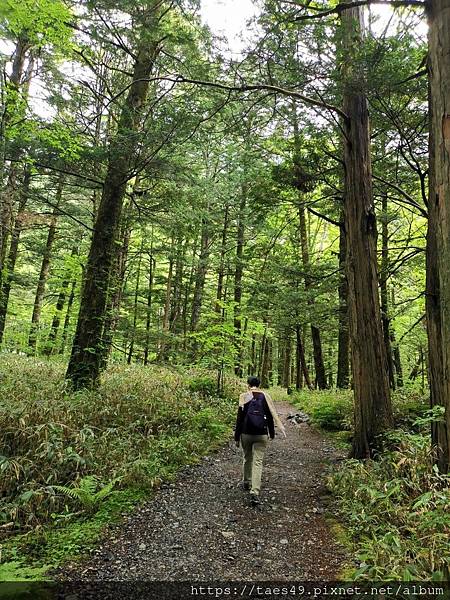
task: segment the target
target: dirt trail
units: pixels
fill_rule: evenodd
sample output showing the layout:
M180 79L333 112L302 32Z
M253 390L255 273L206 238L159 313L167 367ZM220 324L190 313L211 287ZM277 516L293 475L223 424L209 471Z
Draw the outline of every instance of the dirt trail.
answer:
M259 512L249 505L248 494L238 486L241 475L241 451L231 442L222 450L183 470L175 483L163 485L150 500L138 508L119 526L110 529L100 547L85 562L69 565L58 573L58 578L77 580L233 580L237 581L300 580L335 580L345 563L345 553L333 537L325 520L324 512L333 511L323 483L324 463L339 460L340 456L320 434L305 424L294 425L289 420L286 424L287 440L278 435L270 444L265 459L262 494L262 508ZM286 402L279 402L277 408L283 421L296 410Z

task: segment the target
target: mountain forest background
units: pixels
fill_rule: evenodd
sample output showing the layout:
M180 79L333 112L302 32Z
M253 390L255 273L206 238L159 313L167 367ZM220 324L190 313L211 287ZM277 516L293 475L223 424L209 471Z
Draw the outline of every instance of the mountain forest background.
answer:
M44 488L57 478L38 483L17 457L37 449L25 445L26 427L37 428L72 399L114 396L115 370L129 364L127 386L148 376L175 395L186 378L193 393L223 396L234 380L258 374L264 387L284 387L301 404L322 397L316 419L330 422L342 410L351 457L358 459L378 458L384 433L415 422L411 439L434 483L416 483L417 510L444 511L442 492L450 461L450 11L449 0L411 0L334 2L259 0L248 45L240 54L232 54L201 20L196 1L9 0L0 7L1 36L0 259L0 388L6 441L1 473L11 473L3 519L18 528L45 520L50 513ZM76 464L77 478L94 470L83 462L87 433L67 464ZM448 551L424 567L424 573L448 574ZM428 524L443 544L449 521ZM17 504L13 481L21 494L32 492ZM74 471L69 469L60 482L68 486ZM31 400L39 396L47 407L39 409ZM23 441L11 441L23 427ZM422 473L418 461L410 472Z

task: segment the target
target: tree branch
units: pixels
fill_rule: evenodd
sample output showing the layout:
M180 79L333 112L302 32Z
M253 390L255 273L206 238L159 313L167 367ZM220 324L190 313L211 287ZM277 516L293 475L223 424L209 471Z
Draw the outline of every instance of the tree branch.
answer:
M394 7L403 6L416 6L425 7L426 3L419 0L358 0L354 2L342 2L332 9L321 11L315 14L301 15L292 19L296 22L304 20L316 19L335 14L339 14L345 10L361 6L368 6L372 4L377 4L386 5ZM298 5L299 7L311 9L311 7L307 5Z
M187 78L181 75L176 75L172 76L159 76L152 78L132 81L113 97L109 100L109 105L116 100L122 95L134 84L140 81L147 81L151 82L158 81L166 81L174 83L184 83L214 88L229 92L268 91L289 97L298 99L308 105L315 106L329 110L337 114L345 120L349 119L344 111L338 107L321 100L312 98L290 89L268 84L254 84L238 86L231 86L224 83Z

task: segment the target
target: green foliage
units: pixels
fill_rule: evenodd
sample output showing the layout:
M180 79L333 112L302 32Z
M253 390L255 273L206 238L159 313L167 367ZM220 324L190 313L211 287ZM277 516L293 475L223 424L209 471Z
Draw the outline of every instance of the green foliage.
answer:
M58 485L54 485L53 489L62 493L78 503L83 508L89 510L93 510L105 499L111 494L114 487L119 480L119 478L113 480L98 489L100 484L98 478L94 475L89 475L84 477L77 483L75 483L70 487Z
M24 565L23 561L19 560L15 560L0 564L0 582L11 582L18 581L22 582L28 580L32 581L35 580L42 580L46 570L49 569L47 565L39 567L33 567ZM2 583L2 596L7 590L7 586ZM14 591L14 587L11 587L12 591Z
M114 366L109 369L98 392L89 391L70 393L65 388L62 364L4 355L1 359L2 373L0 392L4 400L0 409L0 424L3 442L3 455L0 460L1 488L4 500L0 516L3 523L13 522L17 531L49 522L53 515L66 512L64 494L77 500L82 508L92 510L110 493L114 484L152 487L164 472L190 461L223 438L234 416L229 400L210 395L189 388L189 381L196 381L194 373L173 372L166 369ZM235 398L238 391L235 383L227 379L223 394ZM208 378L203 371L198 379L204 383ZM98 492L97 484L110 481Z
M429 438L428 434L413 434L398 430L388 435L385 439L386 449L377 459L361 462L354 460L346 461L340 470L329 479L329 487L337 499L340 516L347 526L354 543L359 566L352 575L355 579L377 580L444 580L449 578L450 550L448 542L450 531L450 517L448 510L450 499L450 477L439 473L437 467L433 464ZM435 416L430 416L421 422L428 427Z
M1 355L0 393L5 400L0 409L0 424L3 434L5 455L0 459L2 493L5 499L0 516L4 523L14 522L7 530L17 534L5 542L3 549L4 568L12 570L19 576L30 568L37 568L36 577L42 574L42 565L55 565L90 548L98 539L104 526L116 520L164 480L173 478L178 470L219 446L230 436L239 384L234 378L225 377L223 397L203 392L213 378L205 372L176 372L165 369L115 366L109 369L98 392L67 393L63 379L63 365L21 357ZM193 381L197 390L189 389Z
M325 430L336 431L349 431L352 427L352 401L351 392L346 390L314 391L300 390L293 395L292 400L295 406L309 414L313 423Z
M429 395L418 392L418 391L405 388L401 388L392 393L392 401L394 416L394 420L397 427L405 428L409 429L413 428L418 418L424 416L427 412L429 408Z
M199 393L204 396L212 396L216 395L217 391L217 383L212 377L208 376L200 376L191 378L188 383L188 389L193 392Z
M66 45L71 35L71 30L69 26L72 16L66 5L58 0L24 0L19 2L15 0L7 0L0 10L0 20L10 35L23 36L33 45L44 45L48 43L60 45Z

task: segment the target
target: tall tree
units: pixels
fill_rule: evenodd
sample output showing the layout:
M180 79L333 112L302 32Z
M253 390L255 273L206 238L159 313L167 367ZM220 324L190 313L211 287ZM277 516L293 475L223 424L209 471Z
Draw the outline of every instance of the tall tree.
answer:
M450 268L450 115L450 0L431 0L428 5L429 31L428 35L429 47L428 63L429 83L430 138L429 145L430 160L428 209L429 215L427 242L427 312L429 363L429 377L431 400L431 406L442 406L446 410L441 421L432 424L432 440L437 452L437 464L442 472L448 472L450 464Z
M349 316L355 416L355 429L353 441L353 457L363 458L371 455L376 435L393 425L392 411L387 373L387 362L381 320L378 286L377 259L377 232L373 198L368 107L364 87L364 76L361 64L357 57L358 47L362 43L364 31L363 15L361 6L353 6L341 12L341 70L343 78L343 109L346 116L343 120L345 180L344 201L345 227L347 242L347 264Z
M111 142L108 167L100 202L87 264L79 315L67 375L75 388L97 385L101 369L101 339L110 277L114 254L114 247L127 185L129 179L138 142L136 134L140 128L143 110L149 87L149 78L161 48L161 42L157 35L158 21L163 6L162 2L153 2L145 11L138 26L139 37L134 56L133 76L128 88L127 98L121 112L116 134Z

